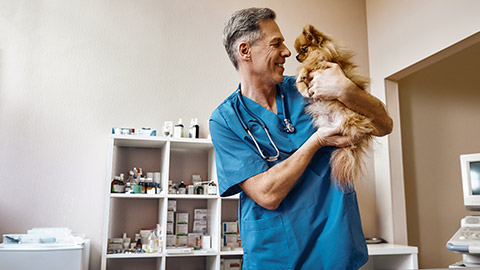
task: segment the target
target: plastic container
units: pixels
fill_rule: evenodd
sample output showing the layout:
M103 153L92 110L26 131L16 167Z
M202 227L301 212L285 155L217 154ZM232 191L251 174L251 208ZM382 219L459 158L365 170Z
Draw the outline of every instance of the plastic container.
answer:
M33 269L40 270L88 270L90 249L90 240L85 238L83 244L69 243L53 243L55 244L41 243L11 244L6 243L0 244L0 269L29 270Z

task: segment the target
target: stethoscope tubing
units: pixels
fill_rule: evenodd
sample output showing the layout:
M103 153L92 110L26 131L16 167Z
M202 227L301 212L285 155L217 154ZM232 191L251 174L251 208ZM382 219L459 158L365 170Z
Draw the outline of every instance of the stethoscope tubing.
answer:
M240 104L244 109L253 119L247 122L257 122L264 130L271 144L276 152L276 156L265 156L259 145L257 141L253 135L248 125L241 117L238 110L237 106L235 104L233 107L239 121L244 129L253 141L256 147L263 159L267 161L271 162L275 161L279 159L280 152L276 145L273 141L266 125L263 120L251 111L248 108L244 103L240 88L237 91L238 98L237 98ZM284 116L285 131L288 133L294 133L295 129L288 118L288 114L286 110L284 96L282 92L280 93L282 100L282 105Z

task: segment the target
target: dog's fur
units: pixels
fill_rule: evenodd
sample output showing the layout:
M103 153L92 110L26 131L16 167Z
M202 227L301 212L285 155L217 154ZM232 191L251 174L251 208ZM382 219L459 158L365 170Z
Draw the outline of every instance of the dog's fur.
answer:
M334 42L331 38L315 29L312 25L307 25L300 36L295 41L295 48L298 53L297 60L301 62L297 79L297 87L300 93L309 100L310 104L306 107L306 112L313 116L314 123L317 128L328 126L339 127L342 135L361 138L357 144L341 148L336 149L332 154L330 162L332 169L332 175L341 188L353 188L353 183L364 171L364 156L373 138L372 133L375 129L370 119L351 110L338 101L313 101L308 92L308 87L311 80L310 73L320 69L326 69L325 62L332 62L336 63L340 66L347 77L360 88L365 91L369 83L369 79L359 75L356 71L356 65L350 61L354 54L342 48Z

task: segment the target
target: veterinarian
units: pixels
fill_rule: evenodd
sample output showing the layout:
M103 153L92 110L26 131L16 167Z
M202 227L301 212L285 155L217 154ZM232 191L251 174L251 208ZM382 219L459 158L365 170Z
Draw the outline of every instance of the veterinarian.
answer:
M227 54L238 72L240 81L238 88L213 112L209 124L215 151L218 180L221 196L228 196L240 193L239 208L240 233L244 250L243 269L359 269L368 259L367 248L363 234L355 190L341 190L335 185L330 177L329 157L333 149L355 143L355 139L337 135L338 130L331 128L314 129L309 116L304 113L305 101L295 88L295 77L283 77L285 60L292 54L285 45L283 36L275 20L275 12L269 9L251 8L235 12L225 26L223 39ZM353 110L372 119L376 129L375 135L382 136L391 132L392 122L381 101L356 87L334 63L327 69L316 73L311 84L310 92L314 98L337 99Z

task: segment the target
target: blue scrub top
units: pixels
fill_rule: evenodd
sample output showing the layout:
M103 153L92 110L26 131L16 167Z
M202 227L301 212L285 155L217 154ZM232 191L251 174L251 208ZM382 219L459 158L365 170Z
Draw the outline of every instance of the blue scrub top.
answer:
M323 147L314 156L305 171L277 209L269 210L260 206L241 190L238 184L249 178L265 171L277 163L283 161L295 152L316 130L312 124L312 119L304 112L306 101L295 88L295 77L285 77L284 81L278 85L284 94L286 109L292 122L296 129L296 133L285 133L283 123L284 115L280 91L276 90L277 114L273 113L247 97L242 97L248 109L264 121L267 126L273 140L280 152L280 160L273 162L268 162L261 157L251 138L242 127L238 117L242 118L245 123L254 118L245 111L238 100L237 90L220 104L213 113L209 122L212 139L214 145L218 180L221 197L240 193L239 212L240 234L244 250L243 269L357 269L369 260L361 223L355 190L343 191L332 182L329 161L333 147ZM266 155L277 154L260 125L249 123L252 133ZM238 116L233 107L238 109Z

